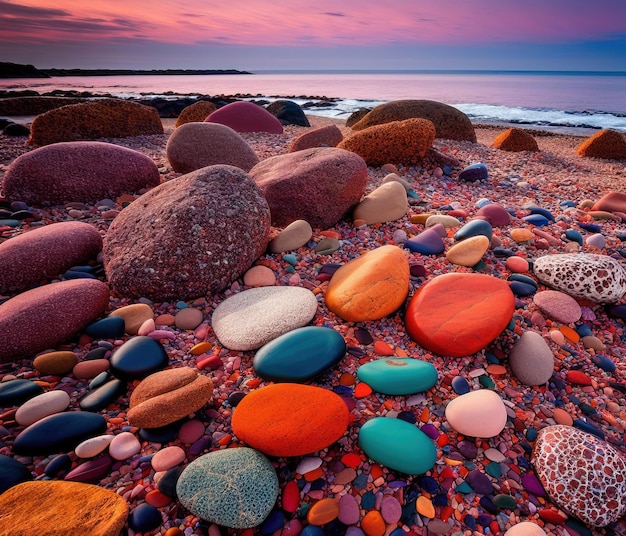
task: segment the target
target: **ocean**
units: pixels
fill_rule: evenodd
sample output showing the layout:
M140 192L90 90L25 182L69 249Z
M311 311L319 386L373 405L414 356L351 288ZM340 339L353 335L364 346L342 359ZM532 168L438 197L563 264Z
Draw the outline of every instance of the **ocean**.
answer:
M346 119L354 110L400 99L431 99L451 105L466 113L474 123L487 123L534 128L572 134L583 134L591 130L608 129L626 132L626 72L619 73L476 71L396 71L356 72L264 71L251 74L220 75L144 75L65 77L42 79L0 79L0 90L31 89L42 93L54 90L88 91L94 94L110 94L124 98L155 97L175 98L179 96L196 95L224 96L246 95L250 98L272 100L278 98L287 98L307 107L307 113Z

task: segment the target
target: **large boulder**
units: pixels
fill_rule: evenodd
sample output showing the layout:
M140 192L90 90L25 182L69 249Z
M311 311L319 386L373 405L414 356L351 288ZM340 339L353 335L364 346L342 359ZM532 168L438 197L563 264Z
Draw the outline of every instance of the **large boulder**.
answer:
M343 135L339 128L335 125L328 125L305 133L297 137L292 143L288 152L293 152L318 147L336 147L343 139Z
M337 148L316 148L267 158L250 170L250 174L269 203L272 217L272 224L278 227L284 227L297 220L305 220L314 228L326 229L334 225L360 201L369 178L365 161L359 156L352 152Z
M229 127L218 123L191 122L181 126L175 130L168 140L166 148L167 157L174 171L181 173L188 173L207 166L221 164L231 165L242 169L247 172L259 162L259 158L251 147L239 134Z
M270 228L270 212L267 202L251 178L242 169L225 165L216 165L203 168L162 184L147 193L124 209L114 220L104 239L104 266L111 288L120 295L138 298L144 296L156 301L175 299L185 300L220 292L246 271L267 248Z
M292 124L297 126L310 127L310 124L302 108L296 103L289 100L279 99L269 104L266 108L267 111L273 115L284 125Z
M158 185L160 181L159 171L153 160L137 151L109 143L84 141L60 143L38 148L22 155L12 162L5 175L3 185L5 195L10 199L18 200L35 205L48 204L61 204L72 201L83 202L92 202Z
M81 222L61 222L40 227L12 238L0 244L0 295L30 288L42 280L59 275L73 266L96 257L102 247L102 237L94 226Z
M498 135L493 142L492 147L502 150L513 152L530 151L535 152L539 151L537 142L531 134L525 130L520 128L510 128Z
M602 130L584 140L577 148L577 154L582 157L589 157L607 159L626 159L626 139L622 133L612 130Z
M238 101L226 105L212 113L204 120L208 122L219 123L228 126L238 132L265 132L275 134L283 134L283 127L280 121L263 107L253 103L245 101Z
M216 110L216 106L211 101L203 100L198 100L198 101L184 108L179 115L175 124L176 128L184 124L191 122L202 122L212 113Z
M432 146L436 134L434 125L430 120L414 118L401 121L394 121L372 126L357 132L339 143L337 147L354 152L363 158L368 165L378 166L388 163L396 164L400 163L408 165L417 163Z
M117 138L159 134L163 134L163 125L156 109L129 101L108 98L99 100L65 106L51 110L36 117L31 126L31 135L28 143L34 145L46 145L59 142L85 140L93 140L101 138Z
M352 126L352 130L361 130L376 125L393 121L401 121L412 118L420 118L429 120L434 124L436 131L436 138L440 138L476 142L476 135L472 124L467 116L459 110L446 104L429 100L397 100L380 105L376 107L359 121Z

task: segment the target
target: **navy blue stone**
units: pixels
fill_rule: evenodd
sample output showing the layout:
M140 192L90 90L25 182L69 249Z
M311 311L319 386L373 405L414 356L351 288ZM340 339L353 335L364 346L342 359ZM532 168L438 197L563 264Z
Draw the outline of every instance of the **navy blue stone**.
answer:
M97 279L97 277L91 273L80 271L68 270L63 274L63 278L67 280L76 279Z
M591 424L576 418L573 422L573 426L583 431L587 432L596 436L604 440L605 434L600 430Z
M498 258L507 258L514 255L515 254L512 250L505 248L501 247L497 247L493 249L493 254Z
M580 324L575 327L576 331L581 338L586 336L590 336L593 334L591 328L586 324Z
M105 358L106 355L109 350L109 349L102 347L96 347L88 352L85 356L84 360L92 360Z
M620 232L616 234L617 238L621 241L626 241L626 233L624 232Z
M366 511L371 509L374 508L376 502L376 498L375 494L371 491L367 491L362 497L361 504L361 508Z
M522 297L530 296L536 293L537 289L535 286L524 283L518 281L514 281L510 284L510 288L514 295Z
M479 514L477 518L477 524L485 528L489 527L490 523L493 521L493 517L486 514ZM496 512L491 512L494 513Z
M537 214L541 215L547 219L551 221L554 221L554 217L552 213L548 210L544 208L540 207L532 207L529 209L531 214Z
M420 478L418 483L423 490L430 494L434 494L438 491L439 487L437 480L429 476L425 476Z
M403 411L399 413L397 418L405 421L414 424L417 422L417 418L414 412L410 411Z
M0 407L8 408L9 406L19 405L28 400L44 392L43 391L42 387L28 379L15 379L6 382L0 383Z
M488 170L486 165L482 163L475 163L464 168L459 174L458 178L463 181L472 182L480 180L484 180L488 179Z
M544 216L540 214L531 214L522 218L522 221L526 222L526 223L534 225L538 227L542 227L550 224L550 220Z
M300 533L300 536L324 536L324 531L318 526L311 525L307 525Z
M594 408L590 405L583 402L582 402L578 405L584 415L593 416L593 415L597 415L598 413L595 408Z
M406 533L400 528L396 528L388 535L391 536L405 536Z
M608 357L601 354L591 355L591 359L596 366L605 371L611 373L616 370L616 364Z
M104 371L99 374L89 383L88 388L90 390L94 390L103 385L110 379L110 375L108 371Z
M526 439L531 442L535 440L538 434L537 430L534 428L531 427L527 429L526 434Z
M47 464L44 470L45 475L51 478L62 478L65 474L69 472L72 466L72 460L69 455L64 453L56 456Z
M579 227L584 230L588 232L596 233L600 233L602 230L601 226L597 225L598 224L584 223L578 223Z
M495 505L489 497L485 496L482 496L479 502L483 509L492 514L496 514L499 513L500 509Z
M185 467L174 467L168 470L159 480L157 484L157 489L162 493L174 499L178 498L176 488L177 482L184 468Z
M117 377L124 380L129 380L142 379L149 375L166 367L168 363L168 356L163 346L158 341L146 336L138 336L129 340L118 349L110 358L110 370Z
M121 395L125 393L127 387L124 381L117 379L113 379L89 393L79 401L79 406L81 410L86 411L96 412L107 407L110 404L116 401Z
M261 534L267 535L272 534L283 527L285 521L285 517L283 512L279 510L273 510L268 516L262 524L260 530Z
M63 413L55 414L44 418L28 427L17 436L13 445L14 453L28 455L44 455L70 451L85 439L102 434L107 430L107 424L105 418L99 414L82 411L71 411Z
M582 246L583 244L583 239L582 234L578 231L574 229L568 229L564 234L566 239L572 241L576 242L580 245Z
M143 503L136 507L130 514L128 518L129 527L136 532L142 533L149 532L159 527L162 523L161 515L158 509L151 505L146 503Z
M611 316L622 319L626 319L626 305L619 305L611 307L608 311Z
M333 263L329 263L321 266L319 273L322 274L332 275L342 266L341 264Z
M444 493L438 493L433 497L432 501L434 506L437 507L442 507L447 505L448 503L448 499L446 494Z
M84 331L89 336L96 339L102 338L107 339L113 339L121 337L124 335L125 327L125 320L121 317L109 317L95 322L87 326Z
M0 455L0 493L2 493L13 486L23 482L29 481L33 478L31 473L26 466L10 457L4 455Z
M468 514L463 518L463 522L470 530L475 531L477 526L477 524L476 520L472 515Z
M469 384L466 379L460 376L455 376L452 380L451 385L453 389L456 393L460 395L468 393L470 390Z
M363 473L360 473L352 482L352 487L356 489L363 489L367 484L367 474Z
M460 241L475 236L485 236L490 240L492 239L493 229L490 223L486 220L476 219L468 222L455 233L454 238L455 242Z

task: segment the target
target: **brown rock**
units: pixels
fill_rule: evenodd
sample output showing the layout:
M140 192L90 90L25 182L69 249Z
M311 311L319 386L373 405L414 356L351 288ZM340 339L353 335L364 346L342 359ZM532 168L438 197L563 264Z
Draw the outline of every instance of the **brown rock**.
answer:
M0 295L30 288L40 281L63 273L70 268L83 262L95 258L102 248L102 238L96 228L90 224L79 222L63 222L43 226L14 237L0 244Z
M591 207L592 211L621 212L626 212L626 193L612 191L607 193Z
M44 375L54 375L65 374L72 370L77 363L77 355L70 351L56 351L38 355L33 362L33 367Z
M142 428L154 428L161 427L179 420L203 407L211 399L213 392L213 384L208 377L200 375L192 368L185 367L174 369L170 369L154 373L144 379L131 394L127 416L130 425Z
M50 536L62 534L68 536L88 535L92 536L119 536L126 522L128 515L128 504L122 497L111 491L95 485L76 482L62 481L43 481L23 482L0 494L0 533L15 536Z
M67 97L29 96L23 97L16 97L0 99L0 115L5 116L25 116L38 115L63 106L84 102L87 99Z
M32 145L46 145L59 142L83 140L93 140L101 138L115 138L159 134L163 134L163 125L156 109L145 105L119 99L103 99L99 100L65 106L51 110L36 117L31 126L31 133L28 143Z
M109 143L99 142L68 142L41 147L20 156L10 164L3 181L4 192L7 197L36 205L49 204L61 204L72 201L85 202L94 202L108 197L115 198L124 193L130 193L160 184L160 176L156 164L148 157L137 151Z
M21 293L5 302L0 308L0 363L31 356L45 349L52 348L74 336L103 313L109 305L109 290L107 285L98 280L86 279L77 279L46 285Z
M79 362L73 367L72 372L73 376L78 379L90 379L94 378L99 374L105 371L109 370L109 360L104 358L100 359L93 359Z
M216 106L212 102L204 100L199 100L183 109L177 119L175 126L177 128L182 125L191 122L203 122L210 114L216 110Z
M577 148L577 154L582 157L589 157L607 159L615 159L617 160L626 159L626 139L623 134L613 130L601 130L592 136L584 140Z
M476 142L476 134L469 118L461 111L451 106L439 102L428 100L396 100L378 106L366 115L358 122L352 126L353 130L362 130L371 126L394 121L400 121L412 118L420 118L429 120L434 124L436 131L436 138L440 138Z
M360 108L349 116L346 121L346 126L351 128L367 115L367 114L373 110L370 108Z
M432 146L435 136L435 128L432 122L425 119L413 118L402 121L393 121L375 125L359 131L341 142L337 147L354 152L363 158L369 166L379 166L386 163L403 164L407 165L417 163Z
M534 137L524 129L518 128L510 128L496 137L491 147L512 152L531 151L535 152L539 151L538 145Z
M124 209L111 225L104 239L104 264L109 283L115 291L125 296L149 298L156 301L193 299L222 291L241 275L264 253L268 243L270 227L270 212L267 202L249 175L239 168L225 165L217 165L203 168L164 183L148 192Z
M122 317L125 322L125 332L132 335L138 334L138 331L144 322L154 318L154 313L150 306L146 304L139 303L135 304L131 304L117 309L109 314L110 317Z
M343 135L340 130L336 125L328 125L303 134L299 136L294 140L289 149L288 152L293 152L318 147L336 147L343 139Z
M359 202L368 180L367 166L363 159L354 153L337 148L314 148L269 158L257 164L249 173L267 200L271 211L272 224L278 227L284 227L297 220L305 220L314 228L326 229L334 225Z
M353 217L356 220L362 220L368 225L399 220L406 215L408 208L406 189L400 182L395 181L391 181L383 184L368 195L360 202L354 210Z
M239 134L229 127L218 123L192 122L177 128L168 140L166 148L167 157L175 172L188 173L207 166L219 164L231 165L242 169L247 172L259 162L259 158L251 147Z

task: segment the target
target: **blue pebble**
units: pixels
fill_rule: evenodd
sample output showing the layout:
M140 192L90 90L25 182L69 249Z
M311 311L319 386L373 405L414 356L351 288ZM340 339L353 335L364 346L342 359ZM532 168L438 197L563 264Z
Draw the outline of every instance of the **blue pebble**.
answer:
M537 289L537 284L535 280L528 276L521 274L513 273L515 274L511 274L508 278L507 277L508 281L514 281L521 282L525 284L530 285Z
M560 203L560 205L561 208L569 208L576 207L576 205L573 201L569 200L567 200Z
M442 493L437 493L439 494L435 495L432 501L434 506L438 507L442 507L447 505L448 503L448 499L446 494Z
M526 439L531 442L535 440L538 434L537 430L535 428L531 427L529 428L528 428L525 435L526 435Z
M282 511L278 510L273 510L269 515L262 524L260 531L263 535L271 534L280 529L284 526L285 517Z
M579 223L578 226L582 229L589 232L594 233L600 233L602 230L601 226L597 225L598 224L584 223Z
M180 310L180 309L184 309L188 307L188 305L186 302L182 301L178 301L176 304L176 308Z
M449 177L451 174L452 170L450 166L445 166L442 168L443 174Z
M92 323L85 328L84 332L88 335L93 338L115 339L123 336L125 329L125 320L121 317L108 317Z
M538 227L542 227L550 224L550 220L544 216L540 214L531 214L524 217L523 216L522 221L526 222L526 223L534 225Z
M486 351L485 354L486 359L489 364L500 364L500 361L495 354L491 353L493 352Z
M592 331L590 327L586 324L581 324L576 326L576 331L581 338L586 336L590 336L592 335Z
M472 515L468 514L463 518L463 523L472 531L476 530L477 524L476 520Z
M300 532L300 536L324 536L324 531L320 527L312 525L308 525Z
M400 528L396 528L388 535L391 536L404 536L406 533Z
M362 495L361 504L361 508L366 511L371 509L374 508L376 501L376 496L371 490L366 492L366 493Z
M284 261L294 266L297 264L297 258L295 254L284 254L282 258L283 258Z
M471 182L488 179L488 170L486 165L482 163L476 163L470 165L466 167L460 172L458 176L459 180Z
M470 390L469 384L466 379L460 376L455 376L450 384L455 392L460 395L468 393Z
M617 238L621 241L626 241L626 233L622 232L616 234Z
M20 225L20 221L16 219L0 219L0 227L5 226L14 228L19 226Z
M591 355L591 359L596 366L605 371L611 373L616 370L616 364L608 357L601 354Z
M97 279L96 276L90 273L81 271L71 270L67 270L63 275L64 279L68 280L79 279Z
M537 289L535 286L525 283L517 281L513 281L510 286L510 288L514 295L522 297L530 296L536 293Z
M573 426L581 430L594 435L598 437L604 441L605 434L600 430L591 424L576 418L573 422Z
M430 494L434 494L438 491L439 487L437 480L432 477L428 476L424 476L419 479L419 484L421 488L425 491Z
M366 488L368 475L364 473L361 473L353 480L352 485L355 489L362 489Z
M574 229L569 229L564 234L566 239L572 241L576 242L580 245L582 246L583 244L583 239L582 234L578 231Z
M500 510L492 501L488 496L484 496L479 500L480 504L483 508L485 510L492 514L497 514Z
M547 219L553 222L555 218L551 212L541 207L533 207L531 208L530 209L530 213L533 214L538 214L543 216Z
M143 503L135 508L130 514L128 518L129 527L136 532L149 532L157 528L161 525L162 521L161 515L158 509L151 505L146 503Z
M53 478L57 478L62 473L67 473L71 468L72 464L72 460L68 454L59 454L52 459L45 467L44 472L47 476Z
M499 246L493 249L493 253L496 257L497 258L507 258L512 256L515 254L512 250L505 248Z

